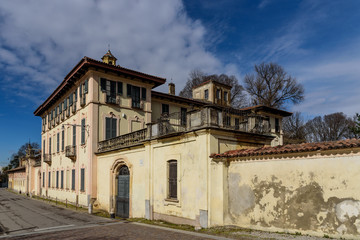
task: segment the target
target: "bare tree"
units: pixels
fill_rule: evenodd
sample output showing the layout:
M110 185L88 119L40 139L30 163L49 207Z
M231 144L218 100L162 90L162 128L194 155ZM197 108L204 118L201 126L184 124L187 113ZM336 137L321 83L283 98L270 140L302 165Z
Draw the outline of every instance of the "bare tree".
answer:
M189 73L189 77L185 86L180 92L179 95L183 97L192 98L192 88L200 84L209 80L212 80L232 86L231 93L231 99L230 99L232 107L237 108L243 107L247 105L247 99L244 90L243 86L239 84L238 80L234 75L229 76L225 74L216 75L216 74L211 75L207 75L203 72L199 70L193 70Z
M12 154L11 159L10 157L10 162L9 166L12 168L15 168L19 166L19 159L24 156L26 155L26 150L28 147L28 145L29 143L25 143L18 149L17 153ZM40 149L40 145L37 143L35 142L34 142L31 143L30 144L33 149Z
M306 138L307 134L305 127L305 122L300 112L296 112L292 114L292 116L284 118L282 126L284 134L284 144L295 144L302 143L306 142Z
M360 114L356 113L354 117L353 116L353 121L350 127L350 131L352 136L350 137L359 138L360 138Z
M307 139L310 143L311 142L334 141L349 138L350 136L350 127L352 124L352 119L348 117L342 112L338 112L331 114L322 116L318 116L311 120L306 123Z
M296 79L287 74L283 68L279 65L275 63L262 63L259 65L255 65L255 74L250 74L246 75L244 80L246 91L250 94L251 98L253 104L257 105L259 104L268 106L278 108L282 107L286 102L291 102L295 104L300 103L304 98L304 90L303 86L299 83L297 83Z

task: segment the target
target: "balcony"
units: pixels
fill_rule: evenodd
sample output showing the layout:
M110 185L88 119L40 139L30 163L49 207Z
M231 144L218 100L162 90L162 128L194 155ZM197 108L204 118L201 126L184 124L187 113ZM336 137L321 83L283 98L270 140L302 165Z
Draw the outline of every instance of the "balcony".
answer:
M51 165L52 159L52 158L51 154L43 154L43 161L48 164Z
M146 135L147 129L141 129L141 130L133 132L123 135L110 139L102 141L98 143L98 152L103 152L118 149L124 147L135 145L139 143L140 143L146 139Z
M76 161L76 146L68 145L70 146L66 146L65 151L65 156L69 158L73 161Z
M116 97L117 96L107 95L106 96L106 103L115 104L117 104Z

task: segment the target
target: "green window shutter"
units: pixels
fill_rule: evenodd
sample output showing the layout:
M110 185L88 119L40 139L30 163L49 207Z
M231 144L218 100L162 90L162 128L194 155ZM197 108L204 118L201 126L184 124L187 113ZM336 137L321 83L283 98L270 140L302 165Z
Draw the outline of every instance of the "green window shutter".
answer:
M105 92L106 90L106 79L104 78L102 78L100 79L101 91Z
M141 96L142 100L146 100L146 88L142 88L142 91Z
M128 84L127 85L127 95L129 98L132 94L132 85Z
M59 188L59 171L56 171L56 188Z
M73 146L76 146L76 126L73 126Z
M67 108L67 97L64 101L64 110L68 109Z
M62 137L61 146L61 150L64 151L64 130L62 130Z
M88 79L86 79L84 85L84 92L85 94L88 93Z
M75 102L77 102L77 88L74 93L75 97Z
M48 175L48 187L52 186L51 185L51 173L49 170Z
M85 170L83 167L81 170L81 186L80 190L83 191L85 190Z
M80 98L83 94L82 93L82 84L80 84L79 88L79 92Z
M74 190L75 190L75 169L72 169L72 185L71 189Z
M111 127L111 136L112 138L116 137L117 133L116 135L117 125L117 120L116 118L112 118L114 119L110 119L112 120Z
M81 144L85 144L85 119L82 119L81 122Z
M64 172L62 169L61 171L61 189L63 189L64 176Z
M73 94L70 94L69 99L69 106L72 106L73 104Z
M111 138L111 118L106 118L105 126L106 128L105 134L105 138L106 140Z

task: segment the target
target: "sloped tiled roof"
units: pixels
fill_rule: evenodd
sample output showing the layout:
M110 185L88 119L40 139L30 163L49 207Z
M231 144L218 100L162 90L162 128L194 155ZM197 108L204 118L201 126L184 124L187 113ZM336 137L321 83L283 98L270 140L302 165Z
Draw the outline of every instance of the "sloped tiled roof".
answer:
M360 139L349 139L345 140L336 141L328 142L310 143L296 144L292 144L280 146L272 147L264 147L252 149L247 149L233 150L220 154L211 154L210 157L215 159L220 158L230 158L243 157L258 156L278 154L292 153L307 152L325 150L339 149L352 148L360 147Z

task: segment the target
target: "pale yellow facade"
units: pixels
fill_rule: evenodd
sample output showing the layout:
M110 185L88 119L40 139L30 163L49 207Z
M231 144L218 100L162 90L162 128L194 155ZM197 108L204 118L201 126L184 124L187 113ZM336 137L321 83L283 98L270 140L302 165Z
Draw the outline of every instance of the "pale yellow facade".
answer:
M235 109L229 107L231 86L210 81L193 90L194 100L174 96L174 88L172 84L170 94L155 92L153 88L165 83L164 79L116 66L116 59L108 52L102 62L85 58L71 71L53 94L34 113L43 118L41 176L45 176L40 192L43 196L107 211L113 216L158 219L201 227L232 225L274 231L302 232L312 234L331 234L345 236L356 235L342 214L328 206L342 208L352 204L354 213L359 196L354 193L360 155L349 152L325 156L313 154L275 157L271 159L214 160L209 156L235 150L282 145L282 118L292 113L263 106ZM336 224L325 219L329 215L339 217ZM294 204L302 197L310 200L298 205ZM216 93L219 88L221 97L217 101ZM346 176L340 173L350 171ZM208 96L204 100L206 88ZM349 165L356 166L347 170ZM310 214L310 210L318 215Z

